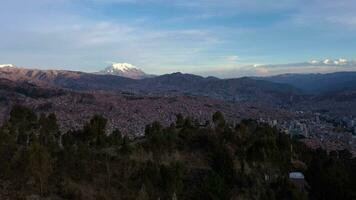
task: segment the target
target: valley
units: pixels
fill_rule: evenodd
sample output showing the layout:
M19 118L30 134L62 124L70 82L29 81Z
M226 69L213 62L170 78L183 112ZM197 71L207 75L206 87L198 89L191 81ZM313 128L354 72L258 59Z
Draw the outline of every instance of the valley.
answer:
M355 133L356 110L348 108L355 104L355 97L353 88L344 88L345 83L353 80L353 73L341 73L326 75L315 75L323 77L323 81L335 86L327 91L328 86L322 83L318 86L319 90L312 93L301 86L302 81L302 75L287 75L282 78L251 78L221 79L209 77L205 78L197 75L178 73L169 74L140 79L133 79L117 75L95 74L80 72L52 70L41 70L13 67L2 67L0 71L1 112L0 119L5 121L13 105L20 104L28 106L39 113L55 113L58 117L61 130L66 131L82 127L85 121L95 114L102 113L108 120L108 133L117 127L125 134L135 137L142 136L146 124L158 121L167 126L174 122L178 113L196 119L201 125L208 121L213 113L217 111L223 112L229 122L236 123L243 119L253 119L268 123L288 133L305 137L305 141L314 148L321 147L328 150L340 150L345 148L354 153L356 152ZM305 75L307 80L319 80L307 78L312 75ZM298 81L294 81L296 76Z

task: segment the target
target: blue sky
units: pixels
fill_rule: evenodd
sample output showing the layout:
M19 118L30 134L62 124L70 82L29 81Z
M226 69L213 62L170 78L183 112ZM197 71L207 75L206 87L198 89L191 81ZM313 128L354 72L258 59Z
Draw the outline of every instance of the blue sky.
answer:
M251 75L292 72L305 72L322 71L353 70L353 66L323 66L315 67L298 65L292 68L282 64L306 62L313 59L322 60L328 58L334 59L343 58L351 60L355 59L356 42L356 1L350 0L193 0L1 0L0 25L0 63L12 63L17 65L41 68L55 68L86 71L98 71L112 62L126 62L131 63L150 73L159 74L177 71L207 75L227 76L233 71L234 76ZM265 65L265 68L256 68L255 64ZM270 70L267 66L273 66L275 70Z

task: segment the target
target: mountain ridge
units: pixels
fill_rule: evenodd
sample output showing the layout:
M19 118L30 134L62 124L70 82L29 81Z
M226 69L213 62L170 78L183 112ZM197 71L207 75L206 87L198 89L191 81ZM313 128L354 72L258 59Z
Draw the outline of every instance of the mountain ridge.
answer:
M227 100L253 100L266 99L270 98L271 102L276 101L283 96L286 101L290 96L300 93L295 88L278 83L274 83L266 81L256 80L250 78L220 79L205 78L201 76L190 74L184 74L180 72L142 79L133 79L112 75L95 74L82 72L47 70L37 70L21 68L2 68L0 71L0 78L6 78L15 81L25 81L42 86L47 86L56 87L80 91L119 91L123 91L146 94L154 94L158 95L167 94L196 95L205 96Z
M256 79L265 80L277 83L283 83L291 85L295 87L304 91L309 94L315 94L335 92L356 90L356 72L350 71L339 71L341 72L326 73L328 74L319 73L297 74L283 74L274 76L266 77L253 77Z

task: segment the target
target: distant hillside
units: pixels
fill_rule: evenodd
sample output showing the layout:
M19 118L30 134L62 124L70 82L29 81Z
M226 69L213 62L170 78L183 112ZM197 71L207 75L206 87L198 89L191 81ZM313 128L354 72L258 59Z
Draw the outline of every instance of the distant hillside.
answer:
M30 83L24 82L14 82L7 79L4 79L0 78L0 94L2 94L2 92L11 92L28 97L35 98L49 98L51 97L63 95L65 92L62 90L37 87L37 86ZM1 99L3 100L7 98L5 94Z
M326 93L343 91L347 91L356 90L356 72L335 72L337 73L321 74L286 74L263 78L257 78L260 79L278 83L282 83L291 85L297 88L310 94Z
M4 68L0 68L0 78L8 79L14 81L21 82L26 81L35 84L39 86L54 87L58 87L62 88L75 90L79 91L100 90L118 90L122 89L122 86L135 82L135 80L127 78L111 75L100 75L81 72L72 71L56 70L44 70L30 69L14 67L6 67Z
M38 70L12 67L8 68L0 68L0 78L5 78L14 81L26 81L41 86L49 86L81 91L124 91L145 94L149 93L161 95L168 94L197 95L210 97L227 100L246 100L261 101L275 103L279 103L287 101L293 96L299 94L299 91L291 86L284 84L246 78L229 79L205 78L200 76L189 74L176 73L138 80L112 75L103 75L69 71L45 70Z
M212 79L190 74L174 73L143 80L137 85L132 86L132 87L141 89L145 91L156 92L177 92L198 95L207 96L220 99L229 100L237 100L235 101L244 100L262 100L266 102L270 100L273 101L289 100L290 96L298 95L299 91L291 86L284 84L277 83L261 80L256 80L249 78L223 79Z

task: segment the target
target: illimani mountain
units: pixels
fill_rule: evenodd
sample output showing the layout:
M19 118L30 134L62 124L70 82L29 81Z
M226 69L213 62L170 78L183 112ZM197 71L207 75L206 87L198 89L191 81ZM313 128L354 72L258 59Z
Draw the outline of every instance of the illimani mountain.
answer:
M103 70L99 72L98 73L98 74L111 75L119 76L134 79L142 79L152 77L154 76L152 75L147 74L140 69L133 65L128 63L113 63L113 64L107 67Z

